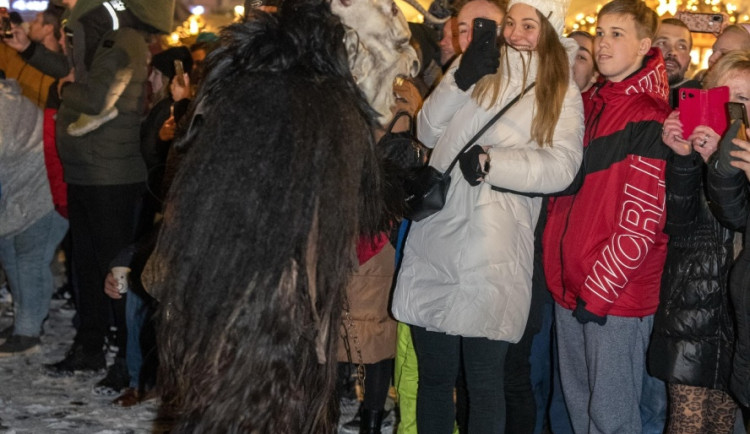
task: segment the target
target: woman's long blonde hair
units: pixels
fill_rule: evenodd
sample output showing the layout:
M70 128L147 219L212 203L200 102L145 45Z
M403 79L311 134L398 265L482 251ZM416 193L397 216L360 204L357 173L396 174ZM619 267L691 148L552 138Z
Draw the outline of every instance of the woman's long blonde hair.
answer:
M569 85L570 67L567 53L560 40L556 31L545 17L537 10L537 15L541 22L539 39L536 50L539 59L535 89L535 114L531 124L530 135L532 140L536 141L540 146L552 146L554 131L561 113L564 99ZM479 80L473 92L472 97L488 108L495 104L502 90L507 86L508 82L502 78L509 66L507 52L510 48L503 42L501 49L501 64L496 74L486 76ZM528 72L528 65L532 56L530 51L527 56L521 56L524 61L524 77L522 86L524 90L530 83L526 83Z

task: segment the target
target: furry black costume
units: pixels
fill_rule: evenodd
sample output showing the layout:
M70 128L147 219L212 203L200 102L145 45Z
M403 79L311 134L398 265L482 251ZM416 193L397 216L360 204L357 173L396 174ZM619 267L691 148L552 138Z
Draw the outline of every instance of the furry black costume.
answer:
M201 102L183 144L189 147L177 175L166 206L164 225L145 277L147 287L161 303L159 338L161 363L160 384L164 407L176 418L174 432L331 433L336 425L338 409L334 400L335 354L343 291L356 262L354 250L357 235L381 230L390 217L384 212L380 170L372 142L373 114L350 75L343 42L345 30L324 0L288 0L277 16L263 15L252 22L230 26L222 33L223 45L209 57L207 77L196 100Z

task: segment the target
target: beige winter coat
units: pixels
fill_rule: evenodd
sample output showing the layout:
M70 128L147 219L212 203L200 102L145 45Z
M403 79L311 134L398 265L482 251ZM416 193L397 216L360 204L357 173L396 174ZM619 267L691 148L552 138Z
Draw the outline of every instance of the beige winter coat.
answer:
M388 308L392 285L395 266L395 250L388 242L380 252L361 265L350 281L346 291L349 302L350 322L345 311L342 315L342 337L338 349L338 362L349 362L343 336L347 332L349 337L348 341L351 352L351 362L356 364L360 363L359 356L357 349L361 350L361 363L370 364L395 357L397 323L389 315Z

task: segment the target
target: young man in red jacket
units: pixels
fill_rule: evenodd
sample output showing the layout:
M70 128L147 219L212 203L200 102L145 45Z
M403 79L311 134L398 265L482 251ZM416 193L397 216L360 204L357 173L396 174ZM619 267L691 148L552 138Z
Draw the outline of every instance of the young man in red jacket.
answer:
M669 90L665 66L660 51L650 46L659 18L640 0L614 0L599 11L593 53L601 76L593 87L583 94L586 126L584 141L583 184L576 194L554 198L550 201L548 219L543 240L544 266L549 288L556 302L556 322L562 387L575 432L617 432L640 433L642 429L639 407L645 370L645 356L659 294L660 278L666 254L667 236L662 232L665 221L665 160L670 151L661 143L662 123L670 111L667 99Z

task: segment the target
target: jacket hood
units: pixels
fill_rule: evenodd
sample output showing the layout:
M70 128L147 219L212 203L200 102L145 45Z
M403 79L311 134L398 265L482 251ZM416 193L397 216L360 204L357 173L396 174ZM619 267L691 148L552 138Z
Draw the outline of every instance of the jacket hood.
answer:
M150 26L163 33L169 33L172 29L175 0L109 0L110 3L122 3L142 22ZM70 21L77 21L88 12L106 2L101 0L78 0L69 17Z
M664 62L660 49L656 48L651 48L644 58L642 67L630 76L620 82L612 82L601 76L597 82L584 96L587 97L594 93L605 99L618 96L627 96L635 94L646 94L657 100L668 102L669 90L668 80Z

